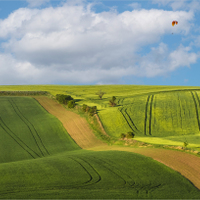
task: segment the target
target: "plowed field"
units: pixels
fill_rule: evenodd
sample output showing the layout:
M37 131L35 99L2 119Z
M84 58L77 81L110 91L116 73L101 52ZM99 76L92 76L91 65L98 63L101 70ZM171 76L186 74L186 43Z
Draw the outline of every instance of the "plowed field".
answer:
M88 124L86 120L75 113L72 112L65 109L64 107L53 100L46 97L35 97L36 100L51 114L55 116L61 121L63 125L66 129L69 134L80 147L84 149L93 147L98 146L105 146L106 144L101 141L97 138L96 137L91 129Z

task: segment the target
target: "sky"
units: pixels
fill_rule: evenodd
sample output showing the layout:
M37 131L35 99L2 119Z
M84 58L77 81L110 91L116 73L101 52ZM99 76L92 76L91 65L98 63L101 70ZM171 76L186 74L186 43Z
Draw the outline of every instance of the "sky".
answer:
M56 84L75 85L131 84L138 85L167 85L200 86L200 0L194 0L120 0L25 0L0 0L0 85ZM178 21L178 25L172 26L174 20Z

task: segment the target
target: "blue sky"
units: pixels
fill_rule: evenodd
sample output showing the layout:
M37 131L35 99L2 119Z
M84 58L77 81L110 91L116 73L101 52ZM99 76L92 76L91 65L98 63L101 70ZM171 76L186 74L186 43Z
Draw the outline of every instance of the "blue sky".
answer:
M200 72L200 0L135 0L123 1L117 0L113 1L105 0L64 0L60 1L42 0L38 0L4 1L0 0L0 85L38 84L65 84L72 85L115 84L160 85L169 85L200 86L199 76ZM174 19L179 23L173 27L171 23Z

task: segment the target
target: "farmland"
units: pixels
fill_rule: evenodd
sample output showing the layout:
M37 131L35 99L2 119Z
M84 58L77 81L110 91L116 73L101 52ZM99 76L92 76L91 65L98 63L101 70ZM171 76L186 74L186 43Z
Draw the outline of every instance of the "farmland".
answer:
M146 198L150 199L161 198L171 198L200 199L200 191L189 181L185 177L193 181L199 187L198 182L195 178L192 166L176 163L168 150L162 151L155 148L122 148L116 145L110 146L98 138L84 120L68 109L65 113L65 108L47 97L29 97L7 96L3 94L0 98L0 138L0 172L1 176L0 183L0 198L76 198L92 198L115 198L119 199L132 198ZM181 145L186 139L192 147L198 149L200 106L199 102L200 88L194 87L185 87L121 86L0 86L1 91L47 91L50 95L63 94L68 94L75 98L78 105L86 104L91 106L95 105L98 109L98 115L107 133L115 141L121 134L130 131L134 132L136 139L149 143ZM112 96L116 96L118 106L109 108L108 101ZM199 158L190 156L185 160L191 163L197 158L195 166L199 166ZM101 90L106 92L101 101L95 93ZM149 156L163 163L160 163L145 156ZM177 172L164 165L168 165L182 174ZM156 155L156 149L161 153Z
M139 155L127 152L111 151L99 152L95 152L83 150L61 153L60 154L39 159L32 159L23 161L1 164L0 167L1 176L0 183L1 186L0 193L1 198L53 198L87 198L96 199L103 198L118 198L116 199L132 198L198 198L200 194L199 190L194 187L189 181L173 170L149 158Z
M26 159L34 159L48 156L65 151L80 149L80 147L74 143L65 130L62 125L60 121L46 111L41 107L39 107L37 101L29 97L25 98L21 97L0 97L0 111L1 115L0 120L0 149L1 147L0 156L0 163L16 161Z

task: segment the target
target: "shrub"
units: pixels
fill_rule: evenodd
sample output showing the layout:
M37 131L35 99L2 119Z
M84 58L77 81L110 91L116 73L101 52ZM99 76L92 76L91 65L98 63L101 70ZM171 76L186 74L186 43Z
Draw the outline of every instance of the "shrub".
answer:
M135 136L133 132L127 132L126 137L127 138L134 138L134 136Z
M85 113L86 112L87 106L86 104L83 104L82 109Z
M112 107L116 106L115 99L116 101L116 97L114 95L111 100L109 102L110 106Z
M69 102L68 100L67 106L68 104L68 108L74 108L75 106L75 101L74 100L70 100Z
M186 149L189 144L186 140L183 144L183 145Z
M90 116L94 116L92 115L96 114L97 108L96 106L91 107L85 104L83 104L82 109L84 112L88 112Z
M74 99L69 95L60 94L56 94L56 100L60 101L58 102L60 103L65 104L69 103L67 102Z
M121 137L123 140L126 136L124 133L121 133Z

